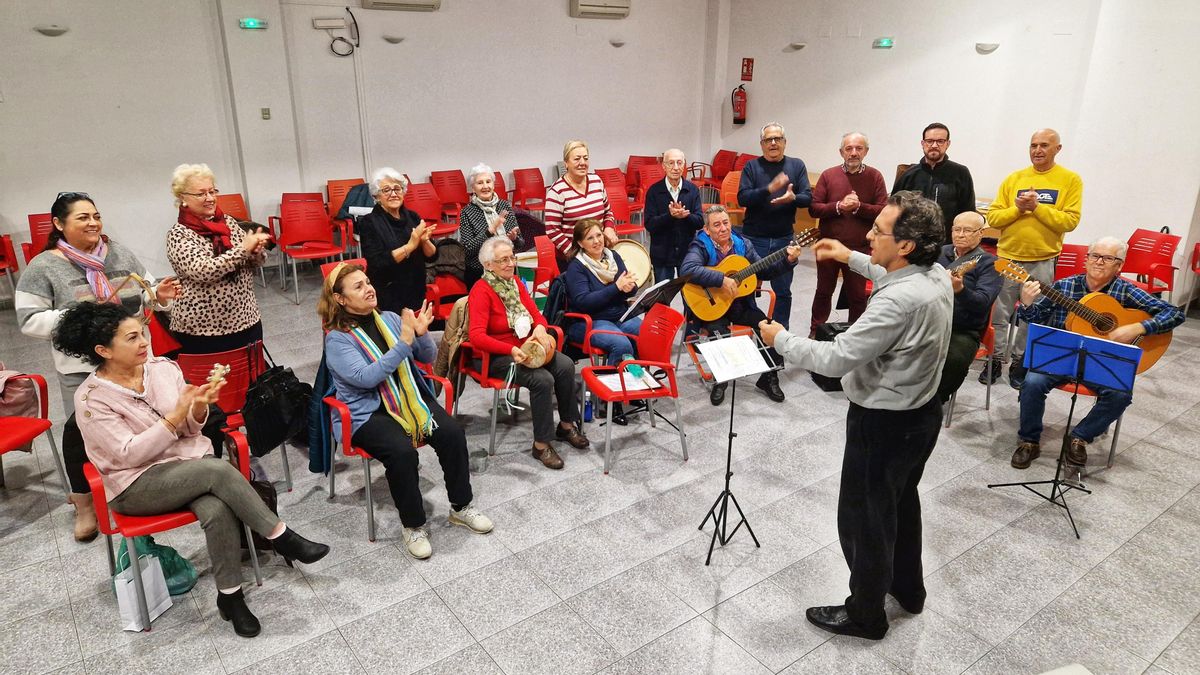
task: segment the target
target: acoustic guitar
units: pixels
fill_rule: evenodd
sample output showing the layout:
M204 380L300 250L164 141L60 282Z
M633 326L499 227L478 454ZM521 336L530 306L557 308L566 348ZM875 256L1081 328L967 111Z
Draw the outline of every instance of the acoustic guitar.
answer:
M723 259L717 266L707 268L720 272L725 276L733 278L738 284L737 291L731 294L722 287L706 287L693 283L688 283L683 286L682 291L685 304L700 321L709 322L719 319L726 313L734 300L748 295L754 292L758 287L757 273L774 265L787 254L787 245L751 264L745 257L732 254ZM788 245L806 247L817 241L821 236L817 228L810 228L795 235Z
M1124 308L1117 300L1106 294L1098 292L1089 293L1077 302L1048 284L1038 281L1041 293L1051 301L1069 312L1065 328L1069 331L1083 335L1108 339L1109 334L1119 326L1144 321L1152 317L1142 310ZM1137 369L1139 374L1153 366L1165 352L1171 341L1173 335L1169 332L1139 336L1132 343L1142 349L1143 353ZM1023 283L1030 278L1026 270L1012 261L998 258L994 266L1000 275L1018 283Z
M960 265L949 270L950 274L957 278L961 279L976 266L982 257L982 254L972 259L965 262Z

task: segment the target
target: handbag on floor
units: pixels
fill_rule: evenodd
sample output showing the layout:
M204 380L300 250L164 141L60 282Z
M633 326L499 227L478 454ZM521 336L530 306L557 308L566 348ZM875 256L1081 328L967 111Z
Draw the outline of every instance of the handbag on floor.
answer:
M246 402L242 411L247 439L253 456L260 457L289 440L295 442L298 437L303 440L302 446L307 444L308 424L308 405L313 392L310 384L300 382L290 368L275 365L264 345L261 349L269 367L257 377L247 390Z
M151 554L139 557L139 565L149 618L151 622L172 606L171 596L168 592L164 575L159 559ZM114 577L115 589L123 630L136 632L145 630L151 627L142 625L131 565Z

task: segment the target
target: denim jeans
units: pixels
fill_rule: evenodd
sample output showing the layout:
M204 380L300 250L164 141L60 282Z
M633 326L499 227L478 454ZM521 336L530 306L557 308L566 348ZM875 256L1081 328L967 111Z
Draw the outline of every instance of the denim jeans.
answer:
M608 364L616 364L626 356L635 356L635 346L629 338L622 335L616 335L609 333L592 334L591 346L605 351ZM593 330L617 331L636 336L640 330L643 317L639 316L630 319L620 324L604 320L594 320L592 324ZM568 327L567 336L571 342L582 343L585 336L585 324L581 321L575 321Z
M775 308L771 318L775 321L783 325L785 329L789 327L792 302L792 295L791 290L794 268L787 266L785 271L769 280L776 297ZM764 257L775 251L785 247L791 242L791 237L773 238L767 238L747 235L746 239L753 245L760 257Z
M656 283L667 279L673 279L677 277L678 268L673 265L662 266L655 264L653 267L654 280Z
M1042 421L1047 394L1059 384L1068 381L1065 377L1047 375L1031 371L1027 374L1019 395L1020 409L1018 437L1022 441L1039 442L1043 429ZM1106 388L1096 388L1099 397L1091 409L1070 433L1071 435L1089 443L1106 430L1110 424L1118 419L1131 402L1133 394Z

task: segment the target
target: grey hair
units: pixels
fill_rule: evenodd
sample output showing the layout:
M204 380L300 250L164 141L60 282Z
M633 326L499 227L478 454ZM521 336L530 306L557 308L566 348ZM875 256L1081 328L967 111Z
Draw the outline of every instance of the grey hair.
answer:
M494 173L495 173L491 167L481 162L469 169L467 173L467 182L468 190L471 190L475 177L481 174L486 174L494 177Z
M780 129L780 134L786 139L786 131L783 125L777 122L769 122L762 127L760 131L760 139L764 138L766 129L772 127L776 127Z
M1095 247L1103 245L1108 246L1115 246L1118 252L1116 257L1124 259L1128 250L1128 243L1112 236L1105 236L1093 241L1088 247L1088 252L1091 253Z
M378 195L380 188L380 183L385 179L389 179L400 183L406 192L409 184L408 180L402 174L392 167L384 167L375 171L370 182L370 194L374 197Z
M500 235L490 237L482 243L478 256L480 264L487 264L493 262L495 258L495 249L500 246L504 246L513 249L512 241L506 236Z
M720 204L714 204L707 207L703 213L704 226L708 224L710 215L718 213L728 213L726 207Z
M841 145L838 147L844 147L847 138L856 135L861 136L863 139L865 147L869 148L869 140L867 136L861 132L854 131L848 132L842 135L841 140Z
M174 170L171 181L171 189L175 199L175 207L179 208L183 205L182 196L189 181L193 179L201 180L208 179L215 182L215 175L206 163L193 164L184 164L178 165Z

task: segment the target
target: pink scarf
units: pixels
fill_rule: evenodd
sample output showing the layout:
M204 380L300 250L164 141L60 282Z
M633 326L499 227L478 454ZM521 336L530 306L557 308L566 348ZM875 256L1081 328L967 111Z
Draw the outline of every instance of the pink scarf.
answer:
M107 252L107 247L103 237L91 254L69 245L65 239L59 239L56 244L57 248L71 262L84 271L89 286L97 302L105 302L120 303L120 299L106 276L104 263Z

